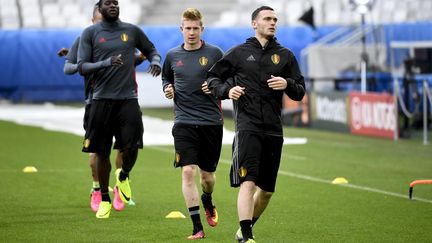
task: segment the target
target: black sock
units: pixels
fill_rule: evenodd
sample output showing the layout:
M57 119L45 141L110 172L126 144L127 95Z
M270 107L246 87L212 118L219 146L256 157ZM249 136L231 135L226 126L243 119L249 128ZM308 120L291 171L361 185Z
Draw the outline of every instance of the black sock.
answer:
M241 222L240 220L240 225L243 237L243 240L246 241L249 239L253 239L252 228L252 220L242 220Z
M203 195L202 193L201 198L204 208L209 209L212 213L213 209L212 211L213 208L212 199L211 193L207 193L203 191Z
M203 230L203 227L201 222L199 210L199 206L194 206L196 207L192 207L188 208L189 213L191 217L193 224L193 234L197 233L199 231Z
M108 191L106 192L102 192L101 190L102 201L107 201L111 203L111 201Z
M252 226L256 225L255 224L259 218L260 217L253 217L252 220Z
M129 173L124 172L123 168L120 172L119 177L120 181L124 181L125 179L129 177Z

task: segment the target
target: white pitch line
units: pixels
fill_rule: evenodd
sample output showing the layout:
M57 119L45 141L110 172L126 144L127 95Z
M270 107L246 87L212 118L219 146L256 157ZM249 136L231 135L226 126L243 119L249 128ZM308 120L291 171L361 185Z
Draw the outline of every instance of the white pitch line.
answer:
M374 188L363 186L356 185L347 183L349 184L340 184L336 185L339 186L351 188L370 192L373 192L386 195L391 196L407 199L408 197L409 196L398 193L390 192ZM318 178L300 174L284 171L279 170L279 174L297 178L315 182L334 185L332 181ZM425 199L417 197L413 197L414 200L428 203L432 203L432 200Z
M390 196L407 199L409 196L398 193L390 192L374 188L362 186L351 184L340 184L336 186L346 187L365 191L377 193ZM332 181L328 180L301 174L290 172L279 170L278 174L282 175L315 182L333 185ZM149 148L163 152L169 153L173 153L172 149L154 146L146 146L146 148ZM413 197L413 200L428 203L432 203L432 200L417 197ZM75 172L87 171L87 169L65 169L64 172L77 171ZM17 172L17 170L11 169L6 169L4 170L0 170L0 173L6 173ZM225 164L231 165L232 161L225 159L221 159L220 161ZM58 169L50 169L48 170L44 170L44 172L50 172L48 173L63 171Z
M398 193L390 192L374 188L363 186L356 185L352 184L340 184L336 186L339 186L346 187L365 191L377 193L390 196L407 199L408 197L409 196L405 195ZM331 180L328 180L301 174L290 172L279 170L278 174L292 177L309 181L333 185ZM151 148L160 151L171 153L173 153L173 151L169 149L158 147L151 146ZM413 197L413 200L419 201L427 203L432 203L432 200L417 197ZM220 162L231 165L232 161L225 159L220 159Z

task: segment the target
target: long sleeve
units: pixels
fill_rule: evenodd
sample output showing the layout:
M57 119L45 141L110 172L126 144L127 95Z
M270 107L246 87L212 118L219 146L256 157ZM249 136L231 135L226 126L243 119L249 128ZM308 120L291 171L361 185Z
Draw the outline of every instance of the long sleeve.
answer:
M207 76L207 80L209 88L214 96L219 99L228 99L228 93L231 88L235 86L234 81L232 77L234 72L234 66L231 60L232 55L233 57L232 51L228 51L219 61L218 60L208 72Z
M64 70L63 70L65 74L70 75L75 74L78 70L78 64L71 63L66 61L64 65Z
M164 92L166 86L169 84L173 84L174 82L174 75L173 71L171 67L171 59L169 55L167 55L163 64L162 71L162 88Z
M95 63L91 63L89 62L83 63L79 66L79 70L81 75L87 75L96 72L101 69L112 66L111 65L111 58L107 58L107 59Z
M290 54L290 59L291 61L286 65L289 67L286 67L288 71L289 75L289 76L284 78L287 80L287 86L284 92L293 100L298 101L302 100L305 93L305 85L304 78L302 75L295 57L291 52Z
M161 57L159 53L156 49L154 45L140 28L136 27L135 32L136 30L138 38L137 45L137 49L143 54L147 57L151 65L157 65L161 68L160 60L161 62Z
M70 75L75 74L78 70L78 66L77 61L78 57L78 50L80 39L80 37L78 37L74 42L65 58L66 59L63 70L66 75Z

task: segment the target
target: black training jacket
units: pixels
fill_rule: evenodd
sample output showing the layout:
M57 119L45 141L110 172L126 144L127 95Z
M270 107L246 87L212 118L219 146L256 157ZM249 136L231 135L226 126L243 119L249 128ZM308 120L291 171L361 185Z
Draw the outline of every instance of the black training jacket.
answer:
M282 136L281 112L282 106L282 97L284 91L292 100L301 101L305 93L305 87L304 80L295 57L292 52L278 43L276 38L272 38L264 48L254 36L246 40L246 42L228 51L208 72L208 79L209 87L213 94L220 99L228 98L228 92L230 88L237 85L245 88L245 95L241 96L239 100L234 102L234 109L233 113L236 124L236 131L249 131L263 133L270 135ZM268 87L267 80L271 78L271 75L283 77L287 80L287 88L283 91L277 91Z

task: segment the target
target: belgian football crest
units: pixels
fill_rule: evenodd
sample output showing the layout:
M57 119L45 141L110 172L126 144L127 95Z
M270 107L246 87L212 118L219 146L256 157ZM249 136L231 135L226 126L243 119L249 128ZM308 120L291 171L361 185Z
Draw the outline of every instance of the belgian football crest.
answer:
M246 168L242 166L242 168L241 166L238 170L238 173L240 177L241 178L245 178L247 174L247 170Z
M204 57L201 57L199 60L200 65L202 66L206 66L208 63L208 58Z
M180 161L180 154L176 152L175 155L175 162L177 166Z
M122 33L121 35L121 39L123 42L127 42L128 40L128 35L126 33Z
M277 54L275 54L271 56L271 59L274 64L277 65L280 63L280 56Z
M85 139L83 143L84 148L88 148L90 145L90 139Z

